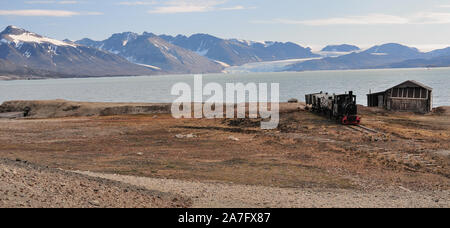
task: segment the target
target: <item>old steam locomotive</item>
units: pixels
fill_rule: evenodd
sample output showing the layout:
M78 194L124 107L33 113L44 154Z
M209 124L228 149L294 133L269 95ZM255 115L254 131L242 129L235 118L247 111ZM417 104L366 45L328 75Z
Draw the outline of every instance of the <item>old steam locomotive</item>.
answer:
M355 96L351 90L349 93L339 95L331 94L320 92L321 93L310 94L306 95L306 104L311 106L312 110L319 113L323 113L333 119L335 119L345 125L360 125L361 119L357 114L356 94Z

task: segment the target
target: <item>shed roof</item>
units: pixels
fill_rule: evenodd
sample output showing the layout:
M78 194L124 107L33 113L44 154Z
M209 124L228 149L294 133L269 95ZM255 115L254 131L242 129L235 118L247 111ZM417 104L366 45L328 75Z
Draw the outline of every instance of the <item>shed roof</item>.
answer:
M373 93L369 94L366 95L370 96L368 95L373 96L378 95L386 93L386 91L388 91L396 87L398 87L402 85L407 83L411 83L428 90L431 91L434 89L430 87L414 80L409 80L407 81L406 81L397 85L386 90L382 92Z
M389 90L407 83L411 83L428 90L432 91L434 89L421 83L414 80L409 80L407 81L406 81L388 89Z
M381 95L386 93L386 91L382 91L384 92L380 92L367 94L369 96L376 96Z

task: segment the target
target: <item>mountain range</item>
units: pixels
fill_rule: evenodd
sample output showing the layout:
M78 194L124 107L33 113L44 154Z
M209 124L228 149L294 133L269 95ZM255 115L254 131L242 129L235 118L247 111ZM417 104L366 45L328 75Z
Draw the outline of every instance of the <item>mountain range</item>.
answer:
M111 53L116 54L134 63L153 67L156 69L163 69L168 72L173 73L212 73L221 72L224 67L220 64L189 50L173 44L160 37L150 33L144 33L140 35L135 33L127 32L125 33L115 34L103 41L95 41L86 38L75 42L78 44L87 46L110 52Z
M311 49L302 47L296 44L290 42L286 43L276 42L261 42L245 41L233 39L228 40L222 39L206 34L196 34L189 37L181 35L175 36L160 35L160 36L150 33L144 33L140 35L135 33L127 32L126 33L114 34L108 39L101 41L94 41L87 38L77 41L75 43L104 50L121 56L135 63L155 66L173 73L214 73L221 72L225 67L240 65L255 62L307 58L318 57L319 55L312 53Z
M405 46L400 44L389 43L383 45L375 46L366 50L352 53L336 57L330 57L302 62L292 65L285 70L288 71L326 70L338 70L361 69L395 68L437 67L443 67L450 66L450 48L442 49L424 53L415 48Z
M268 41L260 42L232 39L223 39L206 34L196 34L189 37L181 35L175 36L177 37L162 35L160 37L173 44L190 50L195 52L210 59L224 63L231 66L239 66L247 63L258 62L282 60L319 57L319 55L312 53L311 48L306 48L291 42L284 43Z
M25 77L76 77L99 76L138 75L148 74L148 75L160 73L160 71L147 67L134 64L121 57L114 54L90 47L52 39L12 26L8 26L4 31L0 33L0 74L5 75L13 75Z
M417 49L399 44L391 43L376 46L363 50L356 46L347 44L339 45L329 45L316 54L309 48L290 42L279 42L267 41L261 42L232 39L224 39L206 34L195 34L191 36L177 35L178 36L158 35L145 32L141 34L127 32L114 34L106 40L98 41L87 38L73 42L69 40L60 41L46 37L9 25L0 35L0 75L12 75L20 77L76 77L175 74L213 73L226 72L230 73L241 72L296 71L395 68L432 67L445 67L450 66L450 48L442 49L429 52L421 52Z

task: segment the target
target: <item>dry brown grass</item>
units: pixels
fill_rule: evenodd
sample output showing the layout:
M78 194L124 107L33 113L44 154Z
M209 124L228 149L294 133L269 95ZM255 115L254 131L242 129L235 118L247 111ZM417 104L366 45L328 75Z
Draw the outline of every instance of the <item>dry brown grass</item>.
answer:
M175 179L209 181L271 186L290 187L354 188L363 189L400 185L413 189L449 189L449 158L433 152L448 149L450 144L449 137L448 119L433 115L423 116L389 113L385 114L362 112L364 125L383 131L384 135L367 135L352 131L323 117L304 111L298 111L299 104L290 104L282 107L282 117L279 130L263 131L253 125L246 122L230 124L230 120L207 120L173 119L169 114L147 115L134 115L28 120L0 120L0 156L13 159L18 158L58 168ZM177 134L193 134L195 138L176 138ZM423 163L428 159L433 166L429 167ZM408 159L409 154L420 156Z

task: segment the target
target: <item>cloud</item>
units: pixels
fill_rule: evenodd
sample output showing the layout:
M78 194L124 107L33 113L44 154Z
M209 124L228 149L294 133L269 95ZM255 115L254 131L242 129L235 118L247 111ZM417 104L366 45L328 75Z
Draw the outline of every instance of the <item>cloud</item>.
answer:
M134 6L151 5L154 5L158 3L154 1L140 1L132 2L128 2L124 1L126 2L121 2L117 3L117 5L121 5Z
M228 7L220 8L220 10L242 10L247 9L243 6L234 6L232 7Z
M423 13L419 13L414 17L410 19L410 23L413 24L450 24L450 13L445 13L427 12L421 12Z
M104 15L104 13L102 12L86 12L82 11L84 12L80 12L80 15L97 16Z
M242 10L247 9L243 6L234 6L228 7L220 6L227 2L227 0L172 0L154 8L148 12L154 14L164 14L187 13L204 12L219 11Z
M58 4L77 4L80 2L76 1L62 1L58 2Z
M338 17L321 19L309 20L298 20L284 19L262 20L255 20L250 22L260 24L280 24L301 25L316 26L339 25L387 25L426 24L450 24L450 13L425 12L421 12L412 15L406 16L401 16L382 14L370 14L362 16L358 16Z
M77 4L80 2L76 1L27 1L24 3L29 4L60 4L64 5L65 3L65 5L70 4Z
M53 17L69 17L81 15L101 15L104 13L96 12L79 12L60 10L46 10L32 9L30 10L0 10L0 16L26 16L30 17L34 16Z

